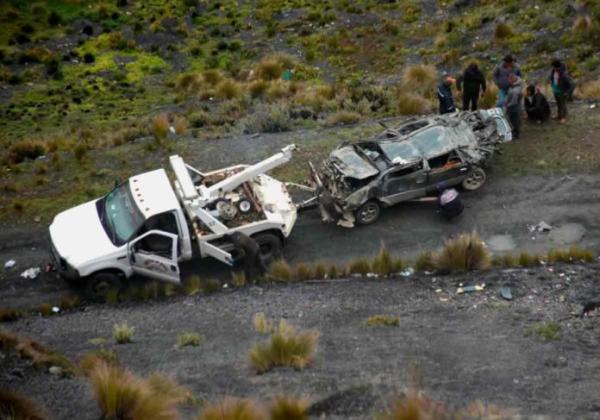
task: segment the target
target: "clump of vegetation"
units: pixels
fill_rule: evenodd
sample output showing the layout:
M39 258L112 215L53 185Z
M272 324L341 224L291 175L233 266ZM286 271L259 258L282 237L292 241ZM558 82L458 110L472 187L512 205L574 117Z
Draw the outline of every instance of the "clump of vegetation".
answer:
M438 269L446 272L459 271L483 270L489 268L491 264L491 255L485 245L476 232L464 233L455 238L446 241L443 249L436 257L435 265Z
M422 96L417 94L409 93L405 93L403 92L397 95L396 106L397 112L401 115L421 115L430 113L432 108L431 102Z
M594 80L585 83L580 87L579 91L579 95L582 99L591 100L596 100L600 99L600 80Z
M432 94L435 90L437 82L437 70L433 65L421 64L406 67L402 76L402 85L401 87L402 91L406 91L416 93L423 95Z
M23 312L17 309L11 308L0 308L0 322L9 322L14 321L18 319L23 316Z
M16 164L22 162L26 159L35 159L45 154L47 149L45 143L38 140L31 140L27 139L25 140L21 140L13 144L9 149L9 158L12 163Z
M232 284L236 287L242 287L248 284L248 280L244 271L232 271L231 274L231 280Z
M327 272L327 278L330 279L336 279L342 276L343 276L343 269L340 273L340 271L337 265L338 264L333 263L329 266L329 268Z
M162 140L166 138L168 134L170 127L170 123L168 115L165 113L161 113L154 117L151 122L151 131L154 136L157 140Z
M357 123L361 120L361 116L358 112L343 110L337 112L329 115L325 121L325 125L329 126L342 125L348 125Z
M325 265L322 263L319 263L315 264L314 269L313 278L317 280L321 280L325 278L327 275L327 271Z
M220 71L213 69L208 69L210 70L205 70L202 75L204 82L212 86L216 86L223 78L223 76L220 72Z
M94 351L88 352L83 355L79 361L79 366L82 372L87 376L101 363L104 363L112 365L117 365L118 361L116 353L114 350L104 349L100 349Z
M571 246L568 251L570 258L571 262L593 262L596 256L593 250L585 249L575 246Z
M202 290L202 282L201 278L197 275L191 275L184 280L183 285L184 291L187 295L191 296L200 293Z
M307 410L309 404L307 400L294 398L284 395L278 395L272 402L268 410L270 420L308 420Z
M77 368L64 356L45 346L40 343L19 335L10 332L5 330L0 330L0 349L6 353L13 351L21 358L31 360L33 366L46 369L55 366L60 368L63 375L68 376L77 373Z
M35 402L24 396L13 391L5 389L0 389L0 418L10 420L42 420L46 418L43 412Z
M537 335L543 339L548 341L553 340L557 340L560 336L561 327L558 323L554 322L547 323L543 323L535 325L529 328L526 332L527 335L533 334Z
M280 259L280 260L275 261L270 265L266 275L268 279L275 281L290 282L294 280L294 274L291 268L288 263L284 260Z
M499 40L503 40L511 37L515 35L515 34L514 30L510 24L503 22L501 22L496 25L496 27L494 31L494 37Z
M122 367L100 362L89 374L90 384L103 417L121 419L127 418L136 419L161 419L178 418L177 406L187 399L188 392L171 380L161 375L156 374L147 379L140 378Z
M382 246L372 262L371 267L374 273L381 277L385 277L395 272L395 268L393 258L384 246Z
M243 119L240 123L244 132L249 133L257 133L266 132L270 133L275 132L282 132L289 131L292 127L292 119L291 119L288 106L282 102L270 104L260 104L256 107L255 112Z
M488 81L486 86L486 90L483 95L480 101L480 105L482 109L487 109L495 107L499 91L496 85L490 81Z
M593 27L593 22L591 17L587 15L583 15L577 17L574 22L572 29L574 33L579 34L587 34L592 31Z
M539 257L535 256L533 256L529 253L526 251L519 253L518 261L518 265L522 267L529 267L534 266L539 264Z
M419 272L429 271L433 271L435 268L435 256L432 251L426 250L420 253L415 262L415 270Z
M246 399L230 398L226 398L218 403L209 404L203 408L197 419L198 420L264 420L265 416L264 412L258 404L252 400Z
M179 135L184 135L187 133L188 129L188 123L186 118L182 116L176 116L174 120L174 129L176 134Z
M240 85L236 82L230 79L225 79L218 83L216 90L216 96L220 99L230 100L239 97L241 94L241 90Z
M202 340L200 334L193 332L187 331L182 333L177 336L177 347L194 346L199 346Z
M134 327L131 327L125 323L120 324L115 324L113 327L113 338L117 344L122 344L131 343L133 340Z
M366 325L371 326L399 326L399 317L395 316L380 314L381 315L376 315L369 317L366 321Z
M348 266L348 270L347 270L349 274L357 274L362 276L366 276L371 270L371 265L367 259L362 258L351 261Z
M282 319L278 326L272 333L270 339L263 343L256 344L251 350L249 356L250 363L257 373L263 373L277 366L289 366L298 369L304 369L312 363L313 357L318 343L319 335L316 331L295 331L297 330Z
M267 91L269 87L269 83L267 81L261 80L256 80L252 82L247 86L248 91L253 99L258 98L262 98L265 94Z
M312 277L311 269L310 268L307 264L303 263L299 263L296 265L295 272L295 279L298 281L303 281L310 280Z
M277 59L273 58L265 58L258 64L256 68L256 72L259 78L263 80L268 81L275 80L281 78L283 68L281 64Z
M261 334L268 334L273 330L273 326L271 321L267 318L263 312L259 312L254 315L252 321L255 331Z

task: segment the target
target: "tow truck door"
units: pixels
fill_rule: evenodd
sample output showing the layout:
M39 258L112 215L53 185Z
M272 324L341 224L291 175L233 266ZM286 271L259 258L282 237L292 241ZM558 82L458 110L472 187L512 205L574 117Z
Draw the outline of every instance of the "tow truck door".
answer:
M145 233L132 241L128 245L128 257L132 268L135 273L154 279L180 284L180 273L178 263L178 236L171 233L158 230L152 230Z

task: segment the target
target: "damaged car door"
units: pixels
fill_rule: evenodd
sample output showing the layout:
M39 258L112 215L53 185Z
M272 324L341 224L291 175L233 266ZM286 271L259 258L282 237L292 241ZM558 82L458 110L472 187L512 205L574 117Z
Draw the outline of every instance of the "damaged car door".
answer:
M429 168L427 194L437 194L448 188L458 185L466 178L469 172L470 166L455 149L450 152L427 160Z
M407 166L394 167L384 175L382 186L383 195L380 200L391 206L392 205L404 201L420 197L425 195L427 186L428 169L424 160Z

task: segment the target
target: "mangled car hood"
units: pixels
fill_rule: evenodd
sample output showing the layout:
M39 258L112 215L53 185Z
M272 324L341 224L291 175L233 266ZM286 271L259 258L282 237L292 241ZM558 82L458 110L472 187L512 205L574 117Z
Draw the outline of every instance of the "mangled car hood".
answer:
M337 168L344 176L360 180L368 178L379 173L379 171L356 151L353 146L345 146L333 151L330 155L330 162L336 166Z

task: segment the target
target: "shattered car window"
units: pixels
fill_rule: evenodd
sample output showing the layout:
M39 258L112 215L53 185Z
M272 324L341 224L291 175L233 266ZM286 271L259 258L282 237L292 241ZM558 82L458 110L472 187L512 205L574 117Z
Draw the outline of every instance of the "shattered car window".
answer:
M443 150L447 143L444 138L445 130L443 127L433 127L423 131L413 136L410 141L421 151L424 156L428 156L439 150Z
M411 142L403 141L405 142L383 142L379 145L383 151L390 161L391 161L395 164L404 164L421 160L421 152L416 148L415 148Z

